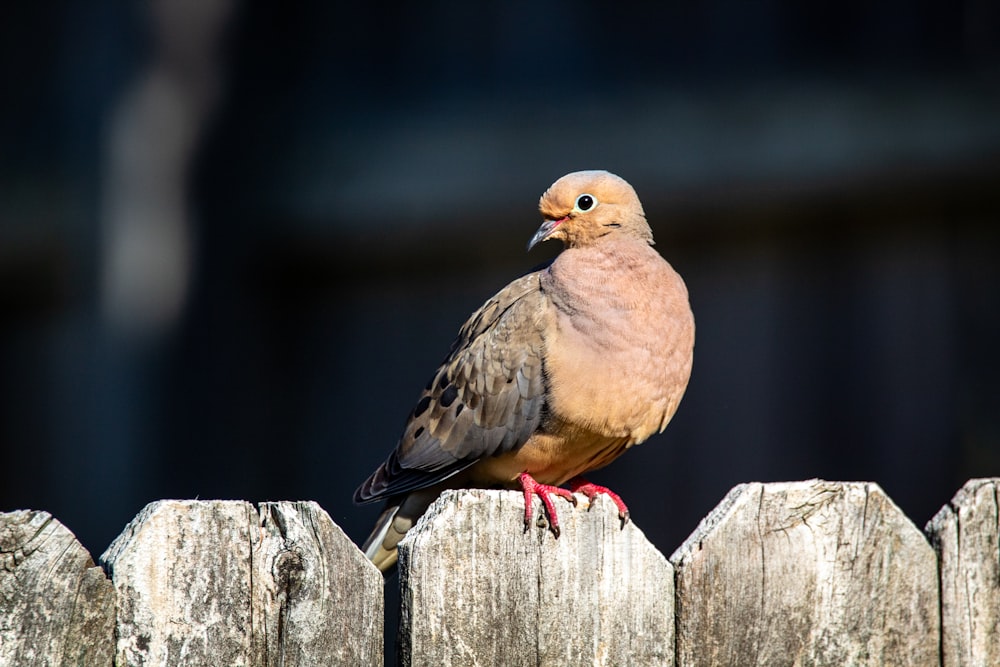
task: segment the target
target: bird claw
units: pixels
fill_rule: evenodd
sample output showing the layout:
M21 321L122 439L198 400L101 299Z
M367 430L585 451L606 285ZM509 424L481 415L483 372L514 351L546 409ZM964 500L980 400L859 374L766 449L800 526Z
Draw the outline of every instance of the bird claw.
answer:
M524 516L525 532L530 528L533 514L533 495L537 495L541 501L549 521L549 527L557 540L561 533L557 513L551 495L556 495L565 499L576 506L578 502L572 491L556 486L539 483L527 473L521 473L518 478L524 494L525 512Z
M619 516L622 528L630 519L630 513L626 505L620 496L606 487L594 484L581 477L577 477L569 480L569 486L573 493L581 493L589 499L588 512L593 506L594 498L599 494L604 494L609 497L619 510Z

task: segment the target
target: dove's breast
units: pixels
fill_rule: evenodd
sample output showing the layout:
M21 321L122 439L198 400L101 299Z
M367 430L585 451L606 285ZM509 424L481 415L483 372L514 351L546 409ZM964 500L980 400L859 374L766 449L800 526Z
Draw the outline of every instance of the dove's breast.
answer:
M625 438L629 445L640 442L663 429L676 410L687 385L691 371L694 339L694 322L683 280L657 252L643 242L624 242L593 249L567 250L552 264L542 283L554 307L555 326L546 340L546 370L549 387L549 408L553 416L578 428L611 438Z

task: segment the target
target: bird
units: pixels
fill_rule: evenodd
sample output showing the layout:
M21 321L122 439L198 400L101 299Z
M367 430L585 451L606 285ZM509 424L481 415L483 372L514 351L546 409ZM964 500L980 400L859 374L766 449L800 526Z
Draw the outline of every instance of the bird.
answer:
M664 430L676 411L689 382L693 360L695 326L685 281L654 248L653 234L634 188L622 178L602 169L573 172L556 180L540 197L539 210L544 220L528 243L528 251L543 241L560 240L564 247L551 261L513 281L486 301L465 321L445 358L421 392L395 448L353 494L357 504L383 500L387 502L362 550L383 573L391 571L396 563L398 542L443 490L451 488L520 488L525 498L524 526L529 531L533 515L533 496L539 495L552 532L558 539L560 531L554 496L576 505L576 492L592 500L604 493L616 504L623 527L630 517L627 506L614 491L587 481L583 475L610 463L631 447Z

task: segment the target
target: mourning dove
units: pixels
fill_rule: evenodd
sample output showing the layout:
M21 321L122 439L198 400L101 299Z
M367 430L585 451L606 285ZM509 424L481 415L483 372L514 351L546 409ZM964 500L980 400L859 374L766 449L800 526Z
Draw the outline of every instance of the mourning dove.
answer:
M560 535L553 494L575 503L573 492L609 494L618 507L624 525L629 510L618 496L579 477L611 462L631 446L664 429L678 407L691 373L694 339L694 322L684 281L652 247L653 237L636 193L626 181L606 171L580 171L561 177L541 197L539 207L545 220L529 242L528 250L543 240L560 239L565 249L550 263L513 281L483 304L462 327L447 356L423 390L395 449L354 494L358 504L383 499L388 502L364 548L368 557L384 572L396 564L396 544L444 488L521 488L525 497L525 530L531 525L533 494L541 498L555 536ZM558 487L568 481L571 490Z

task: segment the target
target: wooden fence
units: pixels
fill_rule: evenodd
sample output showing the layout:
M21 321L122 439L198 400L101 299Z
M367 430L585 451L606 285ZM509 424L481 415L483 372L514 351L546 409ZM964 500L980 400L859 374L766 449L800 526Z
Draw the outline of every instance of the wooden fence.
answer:
M562 536L556 541L545 528L522 531L523 499L520 493L477 490L445 492L401 545L399 583L402 600L398 658L403 665L1000 665L1000 479L970 480L920 533L876 484L813 481L736 486L668 560L630 523L622 529L612 503L599 498L592 511L564 511ZM68 530L44 511L0 513L0 665L274 665L383 665L383 579L316 502L164 501L147 505L101 557L99 567Z

